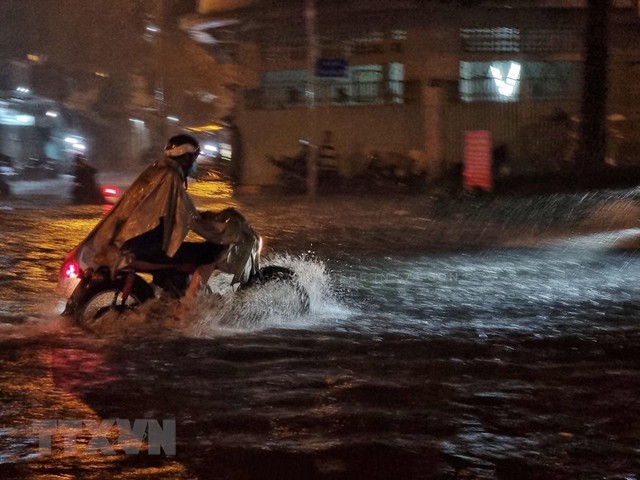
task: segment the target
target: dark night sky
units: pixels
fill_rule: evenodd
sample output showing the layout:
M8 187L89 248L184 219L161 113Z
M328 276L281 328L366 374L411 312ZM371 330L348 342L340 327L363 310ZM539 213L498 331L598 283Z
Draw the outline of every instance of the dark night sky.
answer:
M0 16L3 20L3 26L0 32L0 55L4 58L23 58L28 53L45 54L50 61L70 67L104 68L112 71L120 69L134 69L148 46L142 40L145 24L145 14L153 16L156 3L149 0L104 0L98 1L76 0L1 0L0 5ZM194 10L196 0L164 0L166 27L175 27L179 16Z

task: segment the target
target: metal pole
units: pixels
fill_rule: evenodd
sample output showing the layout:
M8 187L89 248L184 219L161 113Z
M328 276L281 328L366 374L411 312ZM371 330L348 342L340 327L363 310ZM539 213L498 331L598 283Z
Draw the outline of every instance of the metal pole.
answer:
M583 187L593 188L601 185L601 173L605 166L607 135L606 115L607 111L607 94L608 86L607 69L609 54L608 37L611 0L588 0L587 24L585 31L585 51L582 102L581 147L578 156L575 160L579 180Z
M317 122L316 116L315 67L318 54L318 43L316 33L316 11L315 0L306 0L305 15L308 48L307 53L307 80L306 97L308 112L308 139L309 145L307 159L307 193L310 198L315 198L317 191L317 159L318 145L316 140Z
M165 117L165 104L166 100L165 83L163 65L164 43L166 23L165 13L163 0L155 0L153 16L155 25L158 29L153 40L155 81L154 90L154 102L156 107L157 121L157 133L162 143L167 137L167 131Z

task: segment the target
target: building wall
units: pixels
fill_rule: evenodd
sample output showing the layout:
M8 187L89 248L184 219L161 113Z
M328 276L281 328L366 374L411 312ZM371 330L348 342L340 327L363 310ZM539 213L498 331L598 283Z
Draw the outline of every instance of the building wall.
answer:
M418 150L432 173L462 161L464 131L470 129L491 130L495 145L506 145L512 159L514 173L525 173L535 170L555 170L568 154L570 129L565 120L579 115L582 78L569 84L575 86L565 98L531 101L530 93L517 102L461 102L457 96L461 62L582 62L585 9L475 9L440 9L423 12L419 19L400 18L397 25L406 32L406 37L399 42L387 37L379 51L347 57L348 65L387 64L395 62L404 65L405 81L420 84L420 94L414 102L394 105L373 105L331 106L318 109L315 132L318 138L325 128L333 131L336 146L342 157L344 174L353 173L362 157L374 150L405 155ZM262 185L275 183L277 170L266 161L267 156L292 155L298 150L298 140L309 135L309 111L282 104L279 110L237 109L244 142L244 183ZM640 88L637 81L640 61L638 38L637 20L632 18L623 34L613 19L610 66L610 111L622 109L630 115L640 112ZM258 88L263 71L304 69L307 63L305 38L286 38L291 57L271 57L271 61L265 61L263 48L255 44L245 47L241 62L245 88ZM517 28L524 32L522 50L465 50L461 28L476 29L502 27ZM395 23L386 21L383 30L388 34ZM628 18L632 12L621 12Z
M491 132L493 147L502 146L506 148L511 173L518 175L560 170L569 159L570 149L574 147L572 135L576 125L571 119L580 113L580 101L536 101L503 103L491 102L473 103L469 104L458 102L446 105L443 111L443 161L447 167L463 162L464 135L467 130L487 130Z
M365 106L355 108L346 107L336 108L319 108L315 110L315 142L320 141L322 132L330 129L333 133L333 141L339 156L340 169L343 174L350 175L362 168L368 154L376 151L383 153L395 152L408 155L410 151L424 149L423 120L422 107L418 104L409 105ZM243 152L244 156L243 183L249 185L267 185L276 183L277 168L268 162L267 156L278 157L284 155L293 156L300 148L299 140L309 138L311 119L309 110L305 108L293 108L285 111L275 110L252 110L240 115L238 119L242 137L244 141Z

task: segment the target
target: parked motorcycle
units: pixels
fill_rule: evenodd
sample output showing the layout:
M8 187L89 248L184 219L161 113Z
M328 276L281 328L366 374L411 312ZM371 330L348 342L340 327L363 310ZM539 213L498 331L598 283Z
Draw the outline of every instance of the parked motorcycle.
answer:
M294 157L283 156L278 158L272 157L268 157L268 161L279 169L278 174L278 182L287 192L294 193L304 193L306 190L307 165L306 152Z
M80 326L89 327L108 312L123 313L134 309L148 300L164 295L174 298L180 298L185 294L191 277L199 266L188 264L153 264L146 262L144 266L128 267L112 273L107 266L94 269L82 269L76 258L77 247L66 255L59 273L58 288L68 300L63 315L72 316ZM219 270L224 270L224 265L232 265L235 271L253 272L234 289L234 295L241 299L243 293L260 286L277 282L285 283L291 287L289 291L295 296L295 302L287 302L297 311L292 313L306 313L309 309L309 294L299 282L296 273L285 267L272 265L259 268L262 239L254 232L241 214L233 209L226 209L220 212L203 212L211 219L229 218L245 223L247 233L239 243L227 246L218 255L213 265ZM251 251L249 258L243 258L238 252ZM143 279L142 274L153 277L150 281Z
M279 169L278 176L278 181L280 185L286 191L290 193L305 193L307 186L307 160L306 153L293 157L282 156L278 158L272 157L268 157L268 161ZM337 192L341 190L343 180L336 169L326 169L318 168L317 173L317 187L319 192L324 193Z
M407 157L400 157L392 160L384 161L380 154L373 152L368 158L368 164L362 171L348 179L347 184L349 191L376 192L382 192L386 193L394 191L402 192L405 191L421 191L427 188L427 172L414 166Z

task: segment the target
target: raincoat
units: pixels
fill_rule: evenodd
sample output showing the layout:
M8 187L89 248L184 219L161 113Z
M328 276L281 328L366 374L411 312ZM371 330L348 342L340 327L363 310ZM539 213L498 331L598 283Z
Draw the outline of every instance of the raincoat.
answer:
M76 249L75 256L82 269L103 266L109 267L112 274L130 264L135 258L131 253L121 250L126 241L152 230L163 220L164 237L162 243L162 250L169 257L174 256L190 229L210 242L231 246L243 240L236 229L228 228L226 223L204 220L196 209L185 188L185 175L179 163L169 158L165 158L148 167L134 182L116 205L96 226ZM246 242L240 248L240 258L235 254L234 262L230 262L224 270L235 274L234 281L246 281L245 268L255 247ZM248 267L251 273L255 268Z

